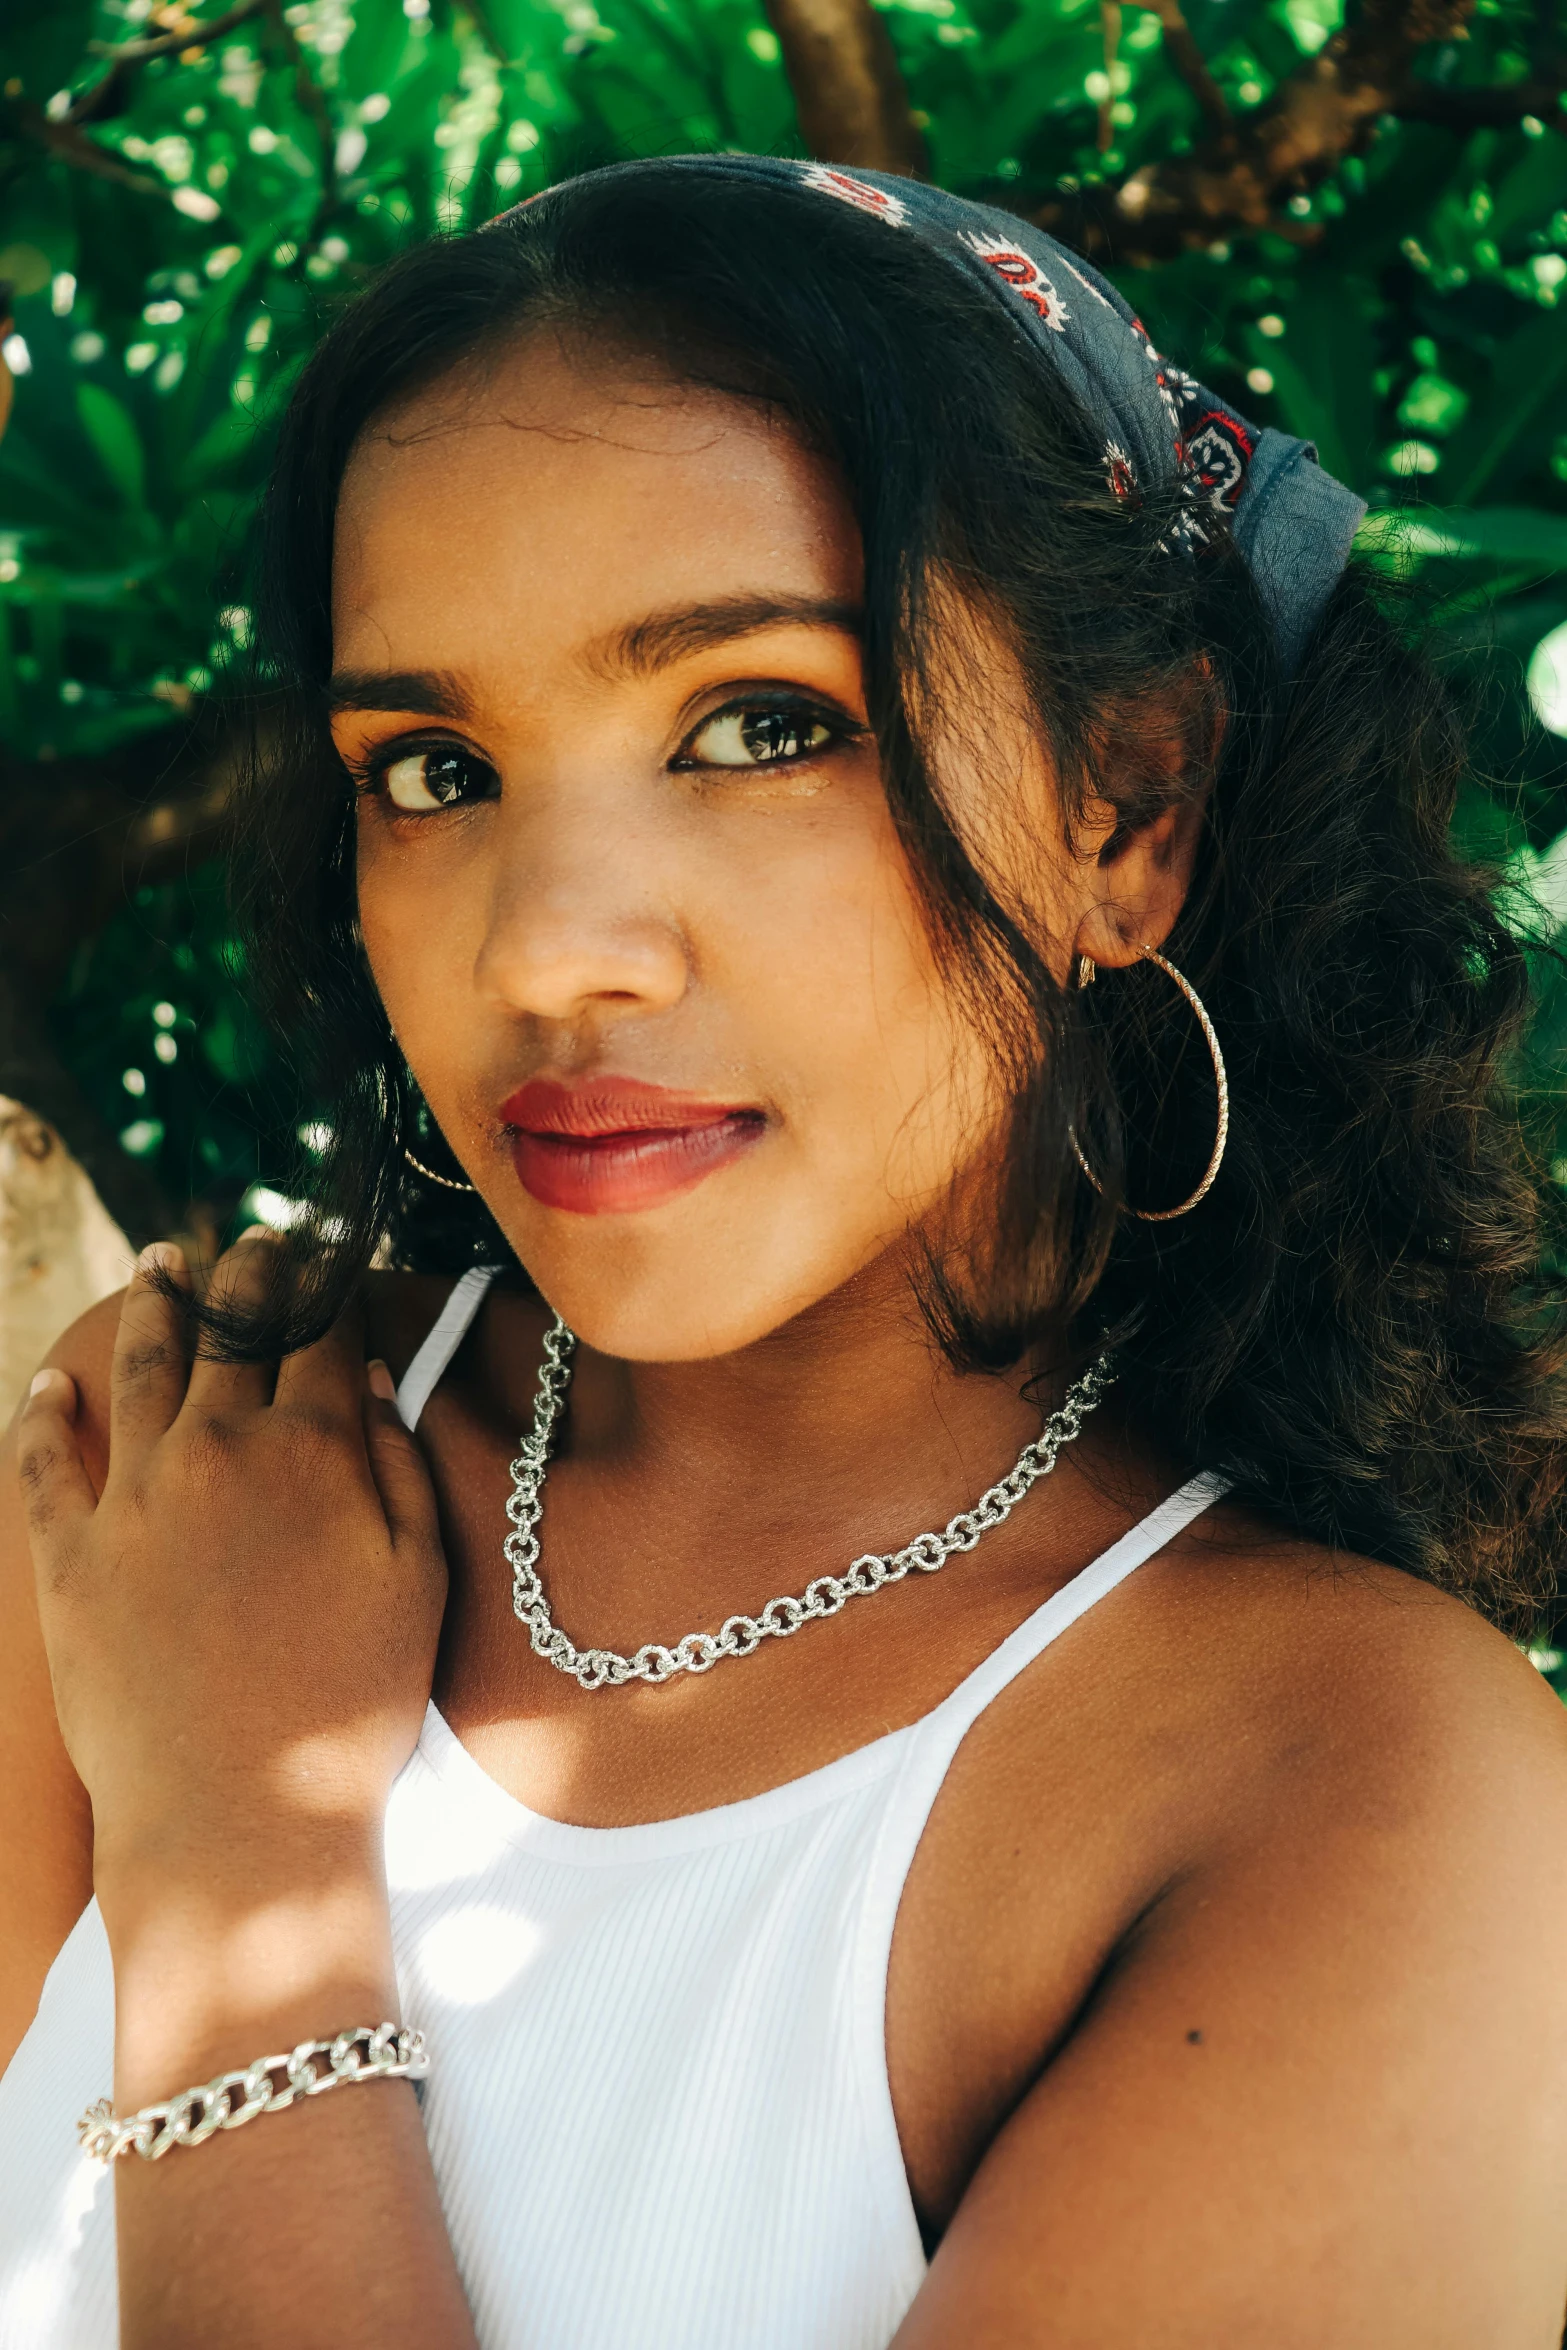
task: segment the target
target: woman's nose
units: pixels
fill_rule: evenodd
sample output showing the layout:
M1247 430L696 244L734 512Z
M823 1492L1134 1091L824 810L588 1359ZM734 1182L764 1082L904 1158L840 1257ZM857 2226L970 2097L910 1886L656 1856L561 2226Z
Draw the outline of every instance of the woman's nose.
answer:
M497 826L499 850L476 975L479 992L513 1014L567 1024L596 1009L663 1011L681 1000L690 981L686 931L666 893L653 879L664 863L641 828L600 794L559 792L535 797L525 816Z

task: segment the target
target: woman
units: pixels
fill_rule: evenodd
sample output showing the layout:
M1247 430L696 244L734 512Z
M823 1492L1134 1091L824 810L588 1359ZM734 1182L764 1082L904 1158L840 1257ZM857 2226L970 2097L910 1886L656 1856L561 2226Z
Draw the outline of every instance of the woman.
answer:
M306 1225L232 1250L200 1305L170 1250L63 1341L21 1420L5 1649L8 2073L0 2090L0 2341L585 2346L1363 2345L1539 2350L1559 2337L1567 2275L1567 1893L1552 1860L1567 1814L1561 1711L1506 1637L1548 1590L1563 1500L1554 1295L1497 1069L1522 1013L1520 957L1444 844L1460 749L1444 696L1344 563L1358 508L1297 443L1252 428L1167 364L1094 275L1020 224L906 184L732 156L599 172L393 269L330 334L297 393L268 510L261 756L239 876L255 968L336 1106Z

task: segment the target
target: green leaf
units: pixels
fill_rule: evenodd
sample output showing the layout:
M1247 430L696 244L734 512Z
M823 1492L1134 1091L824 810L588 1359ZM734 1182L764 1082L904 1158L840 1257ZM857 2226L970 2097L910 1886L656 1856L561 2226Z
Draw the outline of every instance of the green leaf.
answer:
M185 459L180 472L181 486L189 492L203 489L254 454L259 436L255 414L232 405L219 414Z
M1446 435L1462 422L1469 405L1469 397L1462 388L1434 372L1424 372L1414 379L1397 411L1399 423L1412 430Z
M1358 547L1414 558L1471 560L1477 558L1567 570L1567 517L1518 506L1486 509L1382 509L1366 516L1357 535Z
M1451 481L1453 495L1465 504L1485 489L1526 431L1542 418L1549 419L1558 411L1562 389L1567 382L1567 314L1548 312L1533 318L1498 350L1493 369L1494 393L1476 409L1451 445L1443 484Z
M100 385L89 382L77 386L76 407L83 428L106 474L128 506L142 507L145 497L145 452L133 418L123 403Z

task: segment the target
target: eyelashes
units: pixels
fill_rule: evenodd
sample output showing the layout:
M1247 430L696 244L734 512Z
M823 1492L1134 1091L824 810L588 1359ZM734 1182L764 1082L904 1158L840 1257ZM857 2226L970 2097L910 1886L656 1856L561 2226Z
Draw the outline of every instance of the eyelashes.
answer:
M736 696L706 714L690 729L668 764L673 772L742 776L807 766L866 734L866 727L841 709L800 693L761 691ZM469 746L449 736L401 736L382 745L361 759L343 761L358 793L378 799L391 814L420 819L498 798L502 785L495 767Z
M703 718L685 739L675 763L679 768L739 772L802 763L864 734L864 728L844 714L816 701L793 695L737 697Z
M448 738L420 743L403 739L386 745L363 762L349 764L357 790L380 797L401 814L424 815L498 796L500 781L493 768L475 753Z

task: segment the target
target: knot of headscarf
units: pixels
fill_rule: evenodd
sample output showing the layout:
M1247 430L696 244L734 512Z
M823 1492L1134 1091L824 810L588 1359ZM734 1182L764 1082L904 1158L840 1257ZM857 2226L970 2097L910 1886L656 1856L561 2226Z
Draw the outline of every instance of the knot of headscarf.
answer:
M882 220L890 233L913 235L1004 308L1042 360L1056 371L1103 442L1107 481L1118 496L1133 498L1143 484L1174 485L1180 503L1170 536L1188 553L1227 534L1245 561L1270 617L1281 667L1293 676L1345 563L1366 503L1320 467L1313 444L1251 422L1161 354L1123 296L1087 262L1024 220L910 179L785 159L731 154L659 159L662 166L805 188ZM583 177L596 180L639 166L614 165Z

